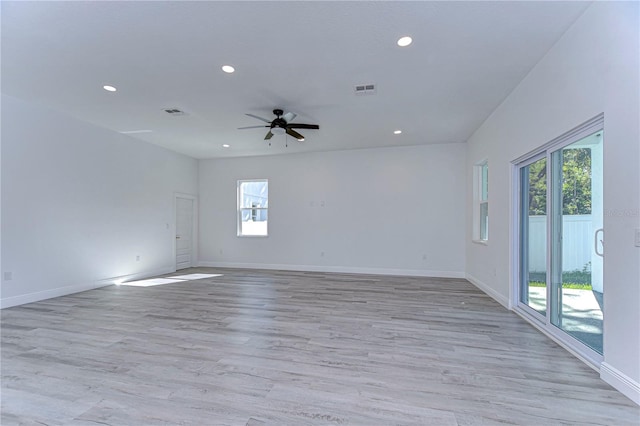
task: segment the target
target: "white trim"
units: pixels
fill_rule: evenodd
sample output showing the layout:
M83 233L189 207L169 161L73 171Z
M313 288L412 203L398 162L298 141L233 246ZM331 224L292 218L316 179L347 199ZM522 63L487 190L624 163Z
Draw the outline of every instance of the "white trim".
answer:
M173 239L172 241L173 245L172 250L173 254L174 268L172 272L177 271L177 255L176 242L175 242L177 235L177 199L179 198L193 200L192 221L192 239L191 258L190 267L196 266L198 261L198 197L190 194L176 192L174 194L173 225Z
M86 283L69 285L47 290L9 297L0 299L0 309L12 307L76 293L116 284L116 282L121 282L151 277L165 274L175 272L175 270L171 265L160 269L103 279L92 281Z
M511 164L510 198L509 233L510 240L509 263L509 302L511 307L516 306L519 300L520 264L520 218L519 214L520 192L519 178L520 172L520 167L515 164Z
M523 317L530 321L535 322L539 325L543 326L547 325L546 310L544 314L536 310L532 307L526 304L520 303L519 300L516 304L512 304L513 310L519 310Z
M600 375L601 379L609 384L633 401L636 404L640 405L640 383L635 381L606 362L603 362L600 367Z
M559 329L552 327L548 327L546 322L539 320L520 306L515 306L512 310L518 315L559 345L577 358L596 371L600 372L600 366L603 360L602 356L591 349L570 335Z
M482 240L481 235L482 231L481 220L481 208L482 204L487 204L487 213L489 208L489 203L488 192L486 200L482 198L484 177L483 172L485 166L487 169L487 189L488 187L488 172L489 162L487 157L473 164L473 209L472 238L472 242L485 243L489 241L489 237L488 228L486 234L487 238Z
M267 192L268 190L268 184L269 178L254 179L243 179L237 180L236 199L237 197L236 210L236 237L269 237L268 225L269 221L268 216L270 207L265 207L255 208L267 211L267 229L266 234L262 235L248 234L243 234L242 229L242 210L250 210L254 208L250 207L241 207L241 188L243 183L258 182L265 182L267 185ZM267 205L269 205L269 197L267 193Z
M467 273L465 277L467 280L479 289L502 305L505 308L510 310L511 308L508 297L506 297L485 283L470 274Z
M114 283L89 282L91 283L71 285L27 294L4 298L0 299L0 308L4 309L11 307L58 297L90 290L109 285Z
M408 276L450 278L465 279L465 272L453 271L436 271L428 270L398 269L359 267L331 266L303 265L280 264L244 263L228 262L206 261L200 261L197 266L204 267L215 267L230 268L253 269L278 270L318 272L347 273L362 274L385 275Z
M514 164L523 166L533 162L537 161L537 158L532 158L548 151L553 151L558 149L558 147L562 147L579 140L599 130L603 130L604 124L604 113L601 113L592 118L539 147L511 161Z

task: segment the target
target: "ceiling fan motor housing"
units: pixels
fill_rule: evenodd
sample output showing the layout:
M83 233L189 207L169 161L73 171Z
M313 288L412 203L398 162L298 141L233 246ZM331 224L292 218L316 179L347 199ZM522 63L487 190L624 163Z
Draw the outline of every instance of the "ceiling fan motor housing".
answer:
M278 117L272 121L271 125L271 129L278 128L286 129L287 123L287 121L280 117L285 113L282 109L275 109L274 108L273 113Z
M282 128L286 128L287 124L286 120L283 119L279 117L272 121L271 126L272 129L278 127Z

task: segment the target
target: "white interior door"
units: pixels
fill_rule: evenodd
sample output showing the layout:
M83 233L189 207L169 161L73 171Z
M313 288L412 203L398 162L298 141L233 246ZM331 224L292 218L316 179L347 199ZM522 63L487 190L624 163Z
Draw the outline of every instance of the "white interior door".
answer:
M188 268L192 266L193 248L193 231L194 209L194 200L192 199L178 197L176 200L176 270Z

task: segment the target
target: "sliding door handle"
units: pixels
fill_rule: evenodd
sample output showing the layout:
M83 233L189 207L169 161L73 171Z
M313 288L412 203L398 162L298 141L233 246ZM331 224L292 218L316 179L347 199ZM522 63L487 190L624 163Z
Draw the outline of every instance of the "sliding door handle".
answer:
M603 238L604 230L603 228L601 228L596 230L594 236L595 252L598 256L603 257L604 257L604 253L603 252L604 248L604 244L603 239L598 238L599 234L601 234ZM603 250L599 252L599 245L602 245Z

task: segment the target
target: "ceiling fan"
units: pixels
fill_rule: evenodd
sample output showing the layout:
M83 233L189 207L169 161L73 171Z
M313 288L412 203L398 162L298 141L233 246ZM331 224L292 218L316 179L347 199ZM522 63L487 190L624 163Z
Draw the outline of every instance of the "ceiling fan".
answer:
M296 116L296 114L291 112L284 113L282 109L274 109L273 113L277 117L271 121L253 114L246 114L246 115L260 120L269 124L265 125L252 126L237 128L240 129L265 128L270 128L264 139L267 140L271 139L274 134L287 134L294 137L299 141L303 141L305 137L293 129L319 129L319 125L314 124L292 123L291 122Z

